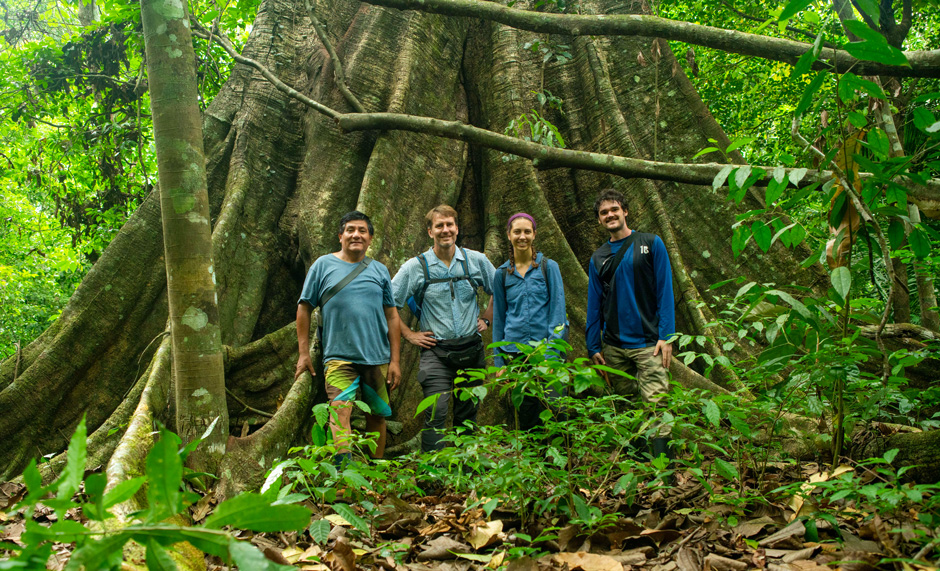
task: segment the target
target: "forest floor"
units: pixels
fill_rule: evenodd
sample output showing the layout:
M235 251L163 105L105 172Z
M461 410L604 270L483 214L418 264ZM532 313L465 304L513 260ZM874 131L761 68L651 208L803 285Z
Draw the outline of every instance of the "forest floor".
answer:
M671 487L656 481L639 483L628 491L612 486L597 490L579 490L594 509L591 525L563 515L557 506L541 513L524 515L509 502L490 502L474 493L454 493L443 488L388 494L346 487L332 504L302 500L312 512L312 523L305 532L256 533L234 530L235 535L256 545L271 561L305 570L397 569L467 571L472 569L617 571L635 569L669 571L766 569L780 571L899 569L905 571L938 569L937 530L925 525L916 502L897 502L893 508L887 491L874 504L863 499L872 490L885 490L876 472L845 466L830 474L817 464L770 464L762 475L763 494L750 493L745 501L739 492L679 470ZM6 511L26 494L21 483L0 483L0 542L19 543L26 524L23 511ZM823 494L820 484L852 471L858 477L855 495L849 493L836 500ZM198 525L213 510L214 500L207 495L189 509L194 523ZM70 553L70 544L57 544L49 569L65 569ZM57 516L40 505L32 519L42 525L51 525ZM208 570L230 569L220 558L206 556ZM73 509L66 515L83 523L81 511Z

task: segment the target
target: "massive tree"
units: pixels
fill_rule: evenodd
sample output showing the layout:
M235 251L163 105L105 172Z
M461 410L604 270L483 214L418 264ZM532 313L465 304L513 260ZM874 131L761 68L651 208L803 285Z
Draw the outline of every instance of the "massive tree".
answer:
M603 156L586 156L583 168L554 168L521 159L455 131L442 138L373 118L361 125L349 114L337 121L277 88L254 67L240 64L203 116L214 261L231 433L221 475L232 481L250 479L302 436L312 403L322 396L322 380L292 376L297 356L293 320L304 273L316 257L336 249L336 221L354 207L371 215L378 231L370 252L394 273L408 258L429 246L422 215L432 206L446 201L460 211L461 245L482 250L496 263L508 255L502 224L513 211L526 210L539 219L539 247L561 265L576 346L582 347L587 283L585 268L591 251L605 238L590 209L597 190L610 185L628 195L631 227L660 234L669 249L676 279L678 329L701 335L714 316L709 285L733 276L820 288L828 279L820 267L800 268L807 253L776 246L768 252L732 256L731 243L735 215L764 206L760 189L751 189L739 204L689 178L662 176L646 163L650 178L625 178L602 171ZM688 163L712 139L725 148L729 143L663 40L640 36L541 35L492 22L378 7L352 0L317 0L310 8L297 0L263 0L243 54L295 91L340 113L395 113L467 124L498 133L538 105L534 91L546 90L565 102L561 110L546 107L542 112L559 129L569 148L649 161ZM166 277L159 200L149 197L99 259L58 320L42 336L0 367L0 463L3 478L15 474L29 458L60 451L83 413L91 430L89 468L107 464L112 479L132 473L150 441L153 421L173 422ZM415 434L416 356L412 351L403 358L404 388L393 395L393 408L405 426L403 440ZM597 14L644 13L644 1L585 0L581 10ZM548 58L523 46L534 41L569 58Z

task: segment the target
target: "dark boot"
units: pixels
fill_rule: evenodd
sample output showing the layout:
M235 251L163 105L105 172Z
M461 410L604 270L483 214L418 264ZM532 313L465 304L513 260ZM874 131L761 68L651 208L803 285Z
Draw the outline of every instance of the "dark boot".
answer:
M666 465L666 470L672 470L674 463L672 462L674 458L670 447L668 437L656 437L651 439L652 451L652 455L653 459L658 458L664 455L668 461ZM672 486L675 482L673 474L671 473L661 475L659 479L668 486Z

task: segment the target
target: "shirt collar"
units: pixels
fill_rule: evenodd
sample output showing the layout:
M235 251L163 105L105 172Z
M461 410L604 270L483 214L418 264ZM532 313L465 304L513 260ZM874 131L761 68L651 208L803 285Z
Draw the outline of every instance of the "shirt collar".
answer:
M432 246L425 254L426 259L429 261L429 265L436 263L443 266L444 264L436 255L434 251ZM453 260L458 261L464 260L463 248L459 247L456 247L454 256Z

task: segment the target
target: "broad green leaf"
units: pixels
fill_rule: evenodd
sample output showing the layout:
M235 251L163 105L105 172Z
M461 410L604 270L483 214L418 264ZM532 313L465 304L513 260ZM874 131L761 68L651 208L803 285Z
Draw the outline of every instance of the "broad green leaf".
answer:
M772 228L761 221L755 221L752 225L752 232L755 242L763 252L767 252L771 244L772 236Z
M885 132L881 128L876 128L869 131L867 138L867 142L870 149L874 151L882 159L887 159L889 155L890 146L888 138Z
M812 316L807 307L801 302L795 299L792 295L780 290L770 290L765 293L778 297L793 308L800 315L806 319L811 319Z
M346 504L337 503L332 505L333 510L354 527L365 534L370 535L370 524L357 515L353 508Z
M752 169L750 165L744 165L736 169L735 173L734 180L738 188L742 188L745 184L751 173Z
M180 489L182 482L182 460L178 452L181 441L179 437L162 426L159 437L148 454L146 461L146 471L148 480L147 493L148 503L154 520L159 521L178 513L183 509L182 495Z
M333 525L327 519L320 519L312 522L309 528L309 531L311 536L315 542L321 545L326 545Z
M227 533L200 527L195 528L166 524L145 524L137 526L127 526L124 533L129 534L129 538L143 545L147 545L151 540L156 541L162 545L169 545L184 541L188 542L198 549L208 554L223 557L227 554L230 537Z
M786 169L782 165L778 165L773 169L772 176L773 180L779 183L783 183L786 179Z
M751 236L751 232L750 227L742 224L734 228L732 238L732 248L734 256L736 257L742 253L746 246L747 242Z
M795 168L790 171L788 178L791 183L795 186L799 186L799 184L803 179L809 170L805 168Z
M88 536L90 530L80 523L73 520L63 520L56 522L50 526L41 525L31 520L26 520L25 525L25 530L22 536L22 541L28 545L34 545L44 541L50 541L62 543L70 543L75 542Z
M586 522L591 522L591 513L589 507L583 498L576 494L572 496L574 507L576 512L579 519Z
M892 463L899 452L899 449L892 449L883 454L883 458L888 464Z
M307 508L297 505L271 505L270 500L261 495L253 493L244 493L225 501L217 506L213 514L207 518L204 525L211 529L218 529L224 526L228 526L260 532L297 531L305 529L310 521L310 512Z
M808 110L812 103L815 95L822 85L828 73L824 71L819 71L804 90L800 100L794 112L795 116L800 117Z
M796 226L795 222L784 227L777 232L773 237L771 241L772 244L779 239L785 246L790 247L792 246L790 239L789 231Z
M372 486L367 479L357 472L350 469L343 470L343 479L349 484L360 489L373 490Z
M146 556L146 563L148 571L177 571L177 566L170 556L166 549L153 539L147 543Z
M834 269L830 275L832 285L836 292L840 295L843 300L846 300L851 287L852 280L851 277L851 272L848 267L841 266Z
M744 137L737 139L730 144L726 150L727 154L741 147L749 144L755 141L758 137Z
M880 9L877 0L856 0L857 4L856 4L859 9L866 14L874 21L876 25L880 25Z
M285 469L285 468L297 465L293 459L280 462L270 470L260 490L262 494L266 493L275 483L279 481Z
M714 465L719 475L730 481L736 481L740 478L736 467L732 464L720 458L715 458Z
M426 409L430 407L435 406L440 395L434 394L423 399L418 405L415 414L415 418Z
M24 482L27 488L29 495L39 494L42 489L42 478L37 466L36 458L30 460L25 469L23 475Z
M856 20L848 20L843 23L848 30L863 39L862 41L845 43L844 49L851 55L861 60L872 61L889 65L910 66L902 51L888 44L886 39L881 33L871 29L866 23Z
M57 483L58 489L57 499L68 500L78 491L81 485L85 468L87 437L85 416L83 415L71 438L66 456L67 463Z
M722 167L716 175L714 179L712 185L714 191L721 187L724 186L730 173L734 169L734 165L729 164Z
M752 281L744 285L739 288L735 295L735 301L739 298L744 295L757 285L756 282Z
M103 506L106 509L132 498L146 481L146 477L139 477L128 480L125 480L117 484L109 491L104 494Z
M73 552L64 570L68 571L111 569L120 565L123 558L123 546L131 538L130 534L124 533L118 533L113 535L105 536L100 539L87 542Z
M887 235L891 249L897 249L902 245L905 238L905 230L904 223L899 219L895 218L891 220Z
M372 414L372 411L368 404L362 401L358 400L353 400L355 406L365 413L368 414Z
M914 253L919 260L925 258L931 254L930 240L921 228L915 227L908 236L909 242Z
M847 115L849 122L855 127L859 129L866 127L867 123L867 119L864 114L854 111L849 111Z
M788 20L801 11L808 7L812 0L790 0L784 8L778 17L778 21L783 21Z
M703 399L703 412L707 420L715 427L719 427L720 417L720 410L716 403L710 399Z
M779 181L775 177L769 181L765 194L765 200L768 205L774 204L780 197L782 195L788 184L786 178ZM783 175L785 178L785 173Z
M847 99L841 96L843 88L850 89L854 92L856 90L864 92L873 98L884 99L885 94L882 88L875 82L861 78L850 72L846 72L840 80L840 87L839 85L840 97L845 101L849 101L855 97Z
M313 406L313 413L317 423L322 426L325 426L329 423L330 407L328 403L321 403Z
M229 545L228 553L239 569L243 570L260 571L295 570L296 568L292 566L286 566L275 563L266 558L260 550L249 542L232 539Z
M484 504L482 508L487 517L489 517L494 509L498 506L499 500L494 498L488 501Z
M703 155L710 153L719 151L720 150L716 147L706 147L701 150L692 157L692 161L693 160Z
M917 107L913 110L914 122L915 126L919 129L925 131L937 122L936 121L934 114L929 110L923 107Z

